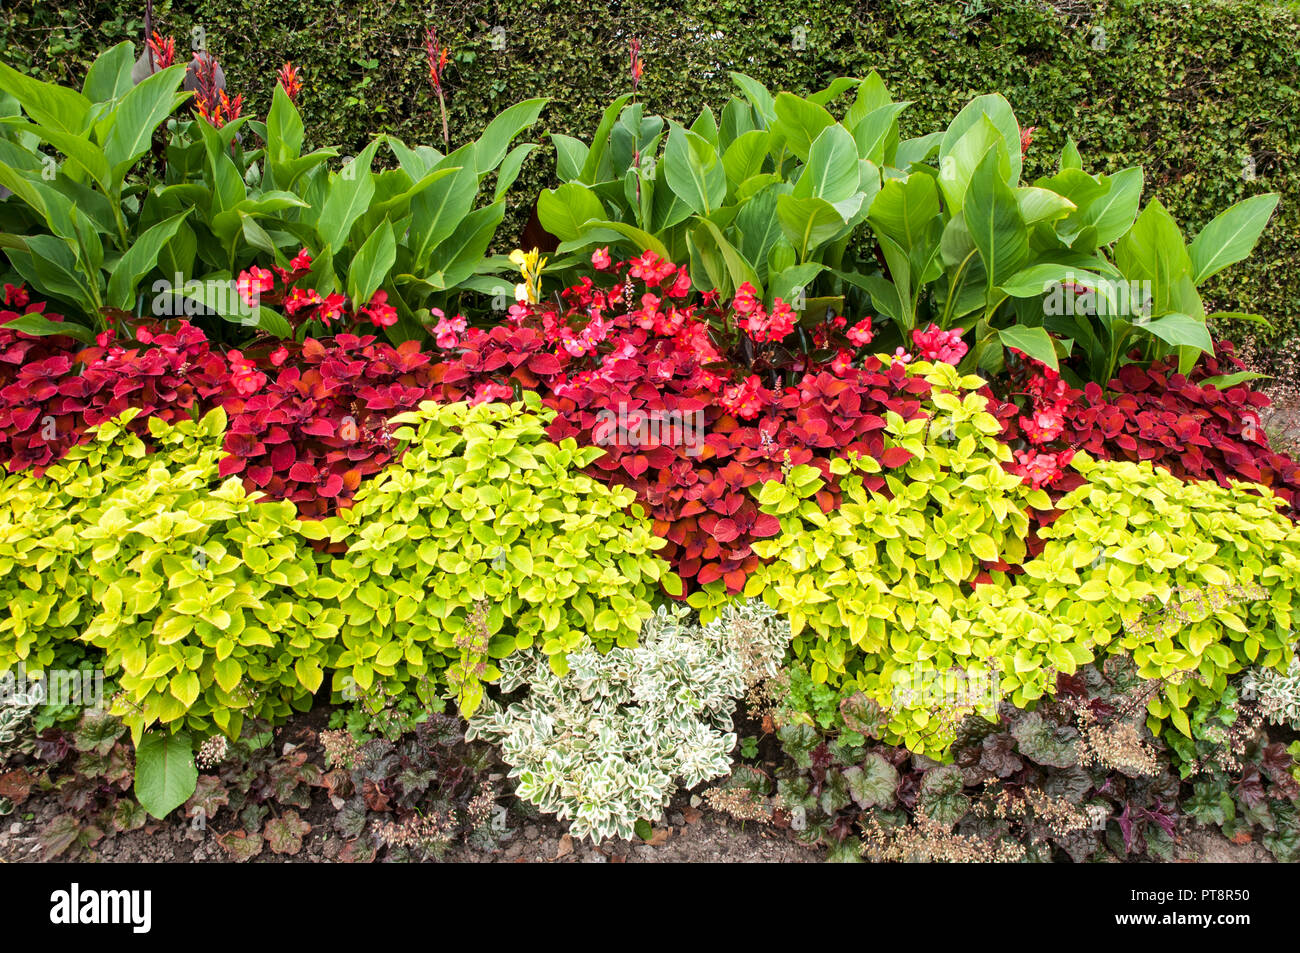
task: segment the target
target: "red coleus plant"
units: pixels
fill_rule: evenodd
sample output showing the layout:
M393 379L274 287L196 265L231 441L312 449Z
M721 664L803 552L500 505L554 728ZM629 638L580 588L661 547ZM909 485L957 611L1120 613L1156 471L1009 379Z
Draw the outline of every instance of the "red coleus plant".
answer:
M183 322L136 328L137 341L126 345L113 344L111 331L101 335L102 345L88 348L62 336L34 337L0 326L0 458L13 472L33 467L38 474L82 439L87 430L134 406L142 411L131 426L144 433L149 415L172 421L189 414L190 408L211 406L229 386L228 365L221 355L212 352L202 331ZM16 311L0 310L0 325L20 317ZM24 313L40 313L44 305L35 303L23 306ZM8 295L8 301L26 300L26 293ZM50 321L62 321L61 315L45 314Z
M779 521L760 512L749 488L799 464L819 465L829 482L816 499L827 512L839 504L837 480L829 471L829 458L851 450L877 457L888 468L907 462L906 452L883 453L884 412L889 408L910 419L918 415L928 382L907 376L902 364L884 365L874 357L855 367L854 353L846 348L832 367L813 367L809 356L773 347L792 332L793 315L778 301L768 314L750 288L742 287L727 308L712 294L693 296L685 270L648 252L628 262L612 263L603 248L592 257L596 270L625 273L623 282L601 290L588 278L563 293L564 312L549 305L516 305L506 326L448 334L457 355L433 370L439 399L510 399L515 386L538 390L557 415L550 428L552 439L572 438L607 450L590 468L596 478L633 487L669 545L661 553L688 583L702 586L721 579L730 592L738 591L759 563L752 541L779 533ZM870 343L870 321L855 326L856 344ZM825 335L842 333L846 320L828 321ZM872 489L884 487L882 474L870 477Z
M294 363L281 367L274 377L225 398L230 421L224 448L231 454L221 461L220 475L242 474L247 485L274 498L293 500L303 518L322 517L349 503L362 478L379 471L397 450L386 423L389 417L416 406L432 394L430 357L412 340L396 348L371 338L341 333L325 343L311 338L303 342ZM261 374L251 363L237 362L232 351L234 373ZM288 347L283 346L269 357L273 366L286 365Z
M1206 357L1190 377L1175 372L1171 360L1144 367L1135 363L1124 365L1105 391L1093 382L1081 390L1071 388L1036 362L1022 361L1015 376L1032 401L1028 414L1000 413L1006 440L1023 439L1040 455L1055 447L1058 456L1080 449L1102 459L1147 460L1182 478L1212 480L1227 488L1232 480L1261 483L1286 502L1294 519L1300 492L1300 463L1272 450L1260 421L1260 411L1270 403L1266 396L1241 385L1219 389L1207 380L1244 369L1228 342L1219 343L1214 357ZM1076 475L1053 486L1053 490L1069 490L1082 479Z

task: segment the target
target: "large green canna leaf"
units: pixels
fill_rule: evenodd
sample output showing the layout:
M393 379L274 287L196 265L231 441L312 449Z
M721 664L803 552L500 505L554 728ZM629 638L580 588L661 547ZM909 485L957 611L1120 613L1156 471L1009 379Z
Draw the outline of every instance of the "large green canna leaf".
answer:
M305 133L303 120L296 106L285 91L283 85L276 83L272 104L266 124L267 140L266 156L268 165L275 175L276 182L283 188L287 188L290 183L284 180L281 174L287 167L287 163L300 157Z
M739 250L726 239L720 229L710 221L703 219L690 234L690 241L697 246L710 248L721 262L724 270L724 282L713 285L720 293L724 299L729 298L741 284L748 283L761 293L762 286L754 267ZM715 256L710 256L711 261L715 260Z
M777 217L786 236L796 250L800 262L807 261L815 249L841 234L845 228L845 221L838 210L824 199L811 197L801 198L783 194L777 197Z
M1016 197L999 172L999 149L995 148L987 152L972 176L963 212L964 221L984 263L986 274L986 286L991 299L992 289L1024 267L1029 257L1028 231L1023 222Z
M1009 328L1000 329L996 332L1003 345L1014 348L1054 369L1058 369L1056 353L1051 337L1043 327L1029 327L1017 325Z
M380 141L374 140L355 158L339 172L330 174L328 190L320 212L317 229L322 244L327 244L335 249L342 249L346 243L353 224L367 209L376 189L369 169Z
M781 92L775 98L774 107L776 119L772 126L773 132L782 137L788 148L802 160L807 160L813 143L825 129L836 124L829 112L821 106L787 92Z
M29 133L52 146L64 155L106 194L111 194L112 182L112 171L103 150L85 135L76 135L43 125L18 123L11 119L3 122L16 131Z
M28 116L36 123L74 135L82 135L88 127L91 102L84 95L74 90L54 84L42 82L22 74L0 62L0 88L14 96Z
M1020 130L1011 106L1001 94L990 94L976 97L960 111L943 135L940 148L940 157L951 155L959 142L971 130L987 119L996 130L1009 161L1003 177L1005 183L1012 186L1018 184L1022 169Z
M1151 281L1153 301L1152 318L1177 310L1172 304L1181 277L1191 275L1191 260L1184 243L1181 231L1172 217L1158 200L1152 200L1137 218L1115 247L1115 263L1123 275L1130 280Z
M396 255L396 243L391 222L385 221L364 242L351 262L347 280L348 294L356 308L364 306L385 280L395 261Z
M771 93L762 83L744 74L737 72L730 72L730 77L753 107L758 116L764 124L770 126L776 119L775 103Z
M608 148L611 131L623 109L631 99L631 94L623 94L606 108L583 162L580 178L582 182L589 184L596 182Z
M475 269L485 254L504 215L505 202L499 201L467 214L454 232L434 250L430 264L431 274L428 282L434 287L445 289L454 288L475 273Z
M940 215L939 192L932 176L922 173L913 173L905 178L887 180L872 202L868 215L868 222L876 233L888 236L909 252L920 242L933 220Z
M1192 265L1192 279L1198 286L1210 277L1232 264L1242 260L1250 254L1277 206L1280 198L1276 192L1252 197L1235 204L1214 218L1195 238L1188 249Z
M92 102L105 102L123 97L132 87L132 79L131 75L135 59L134 45L129 41L124 41L100 54L88 70L83 86L83 95Z
M732 191L747 180L760 173L767 158L771 139L770 133L762 130L751 130L740 135L724 151L722 160L727 179Z
M107 287L106 304L114 308L130 309L134 303L137 283L158 265L162 248L171 241L191 210L187 210L153 226L138 237L113 268Z
M189 95L176 93L185 75L186 66L177 64L148 77L124 96L112 114L110 130L104 140L104 154L113 171L115 187L119 187L130 168L150 147L155 130Z
M909 106L910 102L885 104L867 115L853 129L853 137L860 158L882 165L894 158L889 154L897 145L899 138L897 118Z
M665 148L664 163L665 178L671 191L696 214L707 215L724 204L727 192L727 177L723 164L714 147L706 139L674 123Z
M938 182L943 194L950 215L955 216L962 209L973 173L988 153L999 154L1000 135L991 121L986 117L982 117L940 156Z
M489 123L475 145L474 154L478 175L482 177L499 166L507 154L511 141L525 129L535 123L548 100L543 97L518 103L506 109Z
M1123 236L1132 225L1139 206L1143 185L1143 170L1139 167L1130 167L1108 177L1103 177L1107 190L1104 195L1095 199L1086 208L1080 202L1079 226L1081 230L1090 226L1096 229L1096 246L1111 244Z
M494 201L503 198L514 184L521 172L524 163L527 158L538 146L534 143L522 143L511 150L503 160L498 171L496 184L494 190Z
M810 147L807 163L792 193L797 197L816 197L835 204L851 197L858 191L860 176L857 160L858 154L853 138L843 126L837 124L824 129Z
M435 248L448 238L471 211L478 189L477 175L472 168L462 168L450 176L438 178L411 200L411 220L406 240L416 269L423 268L428 262Z
M1171 313L1147 322L1141 325L1147 332L1174 346L1195 348L1206 353L1212 352L1213 346L1204 318L1197 318L1187 314Z
M607 216L604 206L597 195L589 187L577 182L568 182L560 185L557 189L544 191L539 195L537 205L538 219L544 229L564 242L578 239L584 232L586 223L592 220L603 221Z

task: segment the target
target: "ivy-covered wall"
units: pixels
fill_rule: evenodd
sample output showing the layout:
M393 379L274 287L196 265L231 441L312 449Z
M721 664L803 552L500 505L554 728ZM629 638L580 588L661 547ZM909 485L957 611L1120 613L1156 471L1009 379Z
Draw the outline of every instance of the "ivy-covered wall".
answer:
M392 131L411 141L435 142L437 108L427 87L422 35L432 25L453 52L447 75L453 142L476 134L494 113L520 99L546 94L555 100L543 119L549 130L589 137L604 105L627 88L627 38L640 37L645 65L641 96L651 109L678 119L692 118L704 102L719 107L730 92L728 70L744 71L772 86L806 94L835 77L879 70L897 97L915 101L903 118L905 136L940 129L972 95L997 90L1009 97L1023 126L1038 126L1026 163L1027 175L1048 171L1068 131L1075 136L1088 164L1105 171L1140 162L1147 169L1148 195L1157 195L1189 229L1198 228L1229 203L1262 191L1281 191L1283 204L1252 261L1216 278L1208 297L1219 310L1263 313L1283 334L1300 330L1300 172L1299 11L1292 7L1232 2L1029 0L865 0L847 4L816 0L682 0L599 4L576 0L309 0L157 0L155 22L184 48L196 28L222 60L231 92L242 92L258 112L266 107L277 67L291 59L306 76L302 102L313 141L356 148L374 131ZM47 78L78 82L98 49L141 34L144 5L88 0L7 0L0 14L0 55L7 62ZM508 240L519 234L533 196L553 175L553 152L545 139L514 191L517 206L500 234Z

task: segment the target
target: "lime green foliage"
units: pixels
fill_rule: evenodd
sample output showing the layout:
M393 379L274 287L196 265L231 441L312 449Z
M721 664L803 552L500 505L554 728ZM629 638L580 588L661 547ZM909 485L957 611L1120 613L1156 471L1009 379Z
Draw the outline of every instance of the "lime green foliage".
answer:
M17 505L29 501L35 524L50 529L53 556L24 557L35 565L50 558L58 569L35 578L20 568L18 578L40 586L31 599L78 607L40 629L34 658L45 658L44 645L57 638L79 637L104 651L105 673L116 676L122 690L114 705L137 739L153 723L208 732L216 728L236 738L246 714L273 719L307 707L321 681L340 613L297 595L315 581L316 564L298 531L294 507L288 502L264 502L246 493L237 477L220 483L217 470L226 418L218 409L199 421L169 425L151 418L149 444L124 428L133 411L96 429L89 443L77 447L42 477L4 485ZM22 548L28 529L0 523L0 546ZM33 651L29 635L0 647L0 661ZM63 523L54 524L48 514L62 507ZM12 585L14 570L8 570L4 585Z
M1058 626L1046 640L1032 635L1037 618L1024 604L1024 587L1012 587L1002 573L970 593L980 560L1018 563L1024 558L1029 506L1048 508L1046 493L1030 490L1000 466L1010 455L983 397L973 392L979 379L959 376L950 365L916 362L909 373L925 375L936 388L925 417L909 422L892 413L887 416L886 452L897 446L911 452L913 459L886 475L887 493L871 493L863 486L861 474L880 470L871 458L837 461L833 468L842 475L843 506L828 516L810 499L823 483L813 467L794 467L783 483L769 482L757 491L763 510L782 519L781 536L755 544L756 553L776 560L754 575L746 594L763 593L766 600L791 619L795 654L808 665L814 680L843 688L855 686L891 713L885 738L919 752L940 751L951 741L952 719L941 718L925 693L910 692L920 669L941 674L956 666L973 679L991 679L1000 668L1003 689L1019 705L1038 698L1051 687L1048 667L1089 660L1090 654L1068 627ZM992 709L981 697L968 706L943 706L950 714Z
M500 675L492 660L538 644L560 672L566 655L589 635L599 649L633 645L661 580L678 592L679 583L653 551L663 546L629 488L610 488L578 472L604 452L598 448L579 448L570 438L557 445L545 439L549 413L529 391L526 404L421 404L417 411L394 417L396 439L406 444L404 455L358 492L354 507L320 527L335 542L347 541L348 554L334 559L314 590L320 598L338 598L345 618L333 686L345 694L370 691L377 678L390 687L406 685L430 699L439 684L448 686L466 715L478 708L484 683Z
M1009 451L993 437L997 424L950 366L915 364L910 373L923 373L936 386L930 420L888 417L886 447L906 448L914 458L886 477L887 493L868 494L859 474L879 469L872 459L836 461L845 501L839 510L825 515L811 498L823 483L815 469L799 466L757 490L762 509L782 518L782 536L756 544L756 553L776 560L755 574L745 593L762 597L791 619L797 663L840 696L857 691L884 711L883 740L934 756L947 750L959 719L974 711L991 718L1002 699L1024 709L1054 690L1058 674L1070 675L1100 652L1122 651L1134 657L1140 675L1161 685L1148 705L1153 732L1165 720L1189 735L1188 702L1223 697L1229 676L1252 664L1284 670L1291 657L1290 635L1300 614L1291 595L1300 580L1300 530L1278 512L1264 488L1181 480L1146 464L1097 462L1079 453L1074 464L1090 481L1056 504L1063 514L1038 534L1047 542L1040 556L1024 563L1028 508L1049 509L1047 494L1029 490L1000 468ZM981 562L1023 563L1024 574L991 573L972 587ZM720 594L708 590L691 598L707 616L719 602Z
M72 516L80 504L58 485L5 471L0 479L0 599L6 608L0 623L0 673L21 664L29 671L41 671L52 664L58 643L76 638L88 587L77 558L86 546L74 529Z
M1143 678L1165 680L1162 693L1149 704L1152 730L1165 718L1186 736L1192 734L1185 709L1193 698L1208 701L1224 696L1228 677L1255 663L1284 672L1291 659L1292 633L1300 616L1293 594L1300 582L1300 529L1276 511L1276 500L1265 488L1241 484L1230 490L1209 482L1183 481L1146 463L1099 462L1080 454L1073 465L1091 481L1059 501L1063 515L1039 534L1048 541L1040 557L1025 565L1025 582L1054 622L1089 631L1131 653Z

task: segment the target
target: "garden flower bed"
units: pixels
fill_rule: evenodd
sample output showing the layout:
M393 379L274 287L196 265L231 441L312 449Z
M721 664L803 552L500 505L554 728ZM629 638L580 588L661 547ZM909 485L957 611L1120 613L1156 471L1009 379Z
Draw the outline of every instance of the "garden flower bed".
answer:
M495 255L507 196L534 144L514 142L540 120L546 100L522 101L454 150L444 111L439 149L381 136L343 163L333 147L305 152L298 77L286 63L264 122L218 86L210 54L176 65L173 43L156 35L142 77L130 43L103 53L78 93L1 67L4 299L0 327L0 585L9 608L0 629L0 811L40 810L42 855L68 857L183 816L232 859L299 854L311 829L330 829L330 858L407 860L500 849L527 824L563 824L560 844L662 843L709 813L824 848L834 860L1173 858L1197 825L1291 861L1300 845L1296 641L1300 464L1271 447L1253 374L1209 325L1198 286L1250 254L1279 200L1261 193L1229 207L1189 239L1158 201L1143 202L1141 169L1092 174L1071 140L1052 176L1020 181L1032 138L1000 95L978 96L944 130L904 139L899 104L876 73L800 97L734 74L738 95L686 127L651 114L639 99L639 46L632 45L632 91L611 103L590 142L554 134L557 184L536 201L550 249ZM429 34L429 80L441 106L446 50Z

